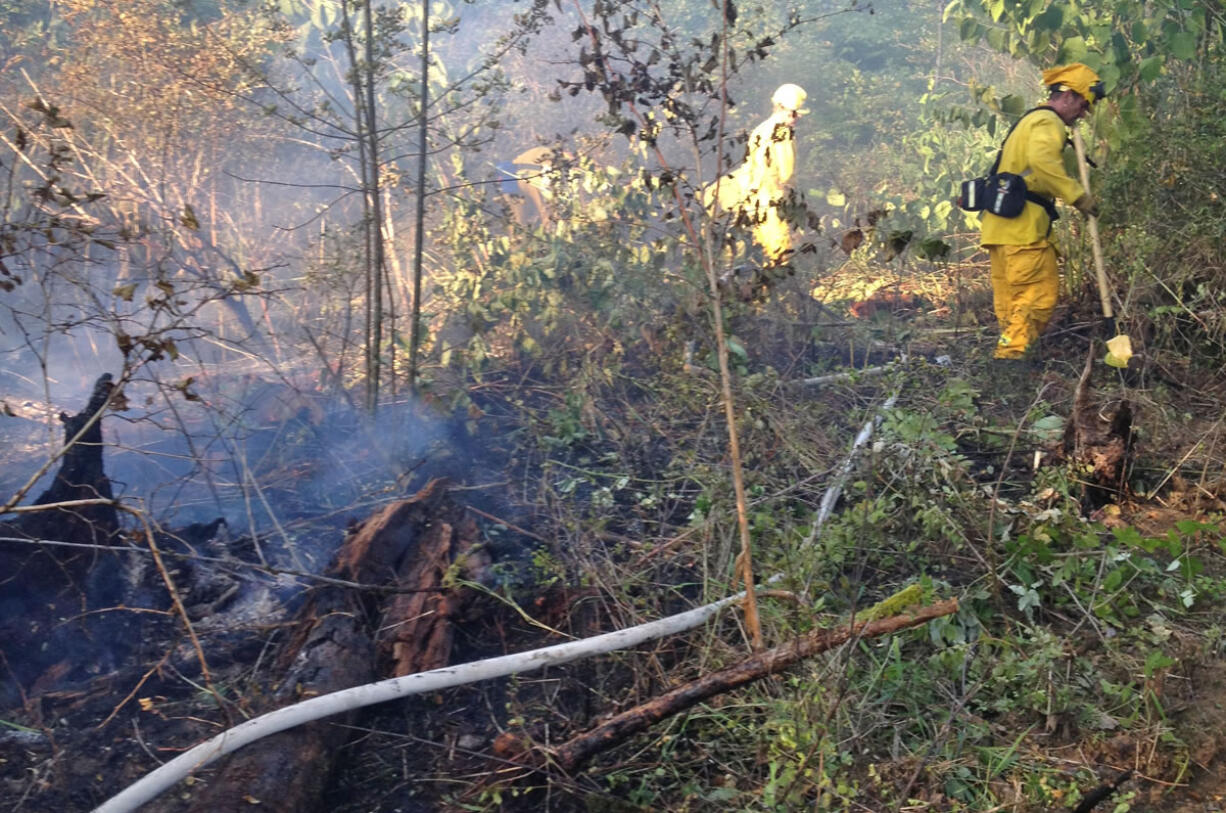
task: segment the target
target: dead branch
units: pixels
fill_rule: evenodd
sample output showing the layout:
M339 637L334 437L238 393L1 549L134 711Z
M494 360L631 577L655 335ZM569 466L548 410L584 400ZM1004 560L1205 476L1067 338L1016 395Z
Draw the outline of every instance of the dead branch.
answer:
M897 390L882 405L876 414L864 424L854 441L848 456L841 464L830 487L823 495L815 521L804 543L805 548L812 546L816 541L824 523L830 517L855 464L859 450L866 444L883 417L883 413L893 408L898 398Z
M593 756L668 717L690 708L704 700L781 671L799 661L835 647L855 638L878 637L923 624L935 618L953 614L958 608L958 599L948 599L929 606L916 608L912 612L880 620L858 623L834 630L823 630L760 653L723 670L707 675L624 712L552 750L551 755L562 768L569 771Z

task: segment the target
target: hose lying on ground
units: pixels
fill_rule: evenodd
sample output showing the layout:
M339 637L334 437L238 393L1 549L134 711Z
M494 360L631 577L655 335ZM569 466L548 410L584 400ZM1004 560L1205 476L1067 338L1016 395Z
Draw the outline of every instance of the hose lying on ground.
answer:
M259 739L322 718L387 701L489 679L523 673L636 646L647 641L693 629L712 618L723 609L744 599L744 591L713 603L666 618L577 641L394 678L322 695L276 710L244 722L196 746L164 764L94 809L93 813L130 813L199 769ZM859 449L867 442L880 416L869 419L857 437L832 486L822 500L822 508L806 543L811 545L838 498ZM882 405L883 410L893 407L897 393ZM783 577L777 573L764 583L769 585Z

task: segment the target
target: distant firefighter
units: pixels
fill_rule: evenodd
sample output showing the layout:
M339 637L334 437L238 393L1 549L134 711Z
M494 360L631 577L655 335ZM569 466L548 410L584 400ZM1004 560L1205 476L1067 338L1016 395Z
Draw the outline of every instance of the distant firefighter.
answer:
M535 147L519 154L512 162L501 162L496 165L499 181L499 191L507 196L513 217L523 227L538 222L547 231L552 225L549 203L554 194L553 186L556 182L556 174L553 170L556 153L548 147Z
M793 196L792 181L795 165L795 124L799 116L807 112L803 107L807 94L800 86L788 83L780 86L772 95L773 113L753 130L749 139L744 164L703 189L703 203L711 214L734 213L735 222L750 228L754 241L763 250L768 266L782 265L792 247L791 230L787 219L781 211Z

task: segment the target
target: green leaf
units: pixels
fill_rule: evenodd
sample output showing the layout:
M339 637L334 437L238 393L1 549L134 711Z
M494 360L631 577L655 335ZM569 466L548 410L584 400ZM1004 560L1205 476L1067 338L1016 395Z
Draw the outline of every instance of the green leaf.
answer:
M845 195L836 189L832 188L826 194L826 201L829 205L837 207L842 207L846 205L846 199Z
M1141 79L1147 82L1151 82L1157 79L1161 73L1165 57L1159 53L1142 61L1139 70Z
M1141 131L1149 126L1149 120L1144 113L1135 94L1132 94L1119 99L1119 122L1130 131L1136 132Z
M1195 35L1188 32L1178 32L1170 37L1169 45L1171 54L1176 58L1185 60L1192 59L1196 56L1197 39Z
M1033 24L1034 28L1040 32L1058 32L1063 28L1065 16L1065 6L1061 3L1052 3L1044 12L1040 14L1034 19Z
M1154 651L1147 656L1144 669L1146 678L1152 678L1159 671L1175 664L1175 659L1168 657L1160 651Z
M1078 36L1066 38L1061 45L1057 55L1056 64L1067 64L1071 62L1078 62L1083 61L1087 54L1087 48L1084 38Z
M1121 70L1119 65L1114 63L1108 63L1100 66L1098 70L1099 75L1109 94L1118 86L1121 75Z
M1022 96L1014 94L1008 94L1000 100L1001 111L1010 116L1020 116L1027 108L1026 100Z
M1035 421L1031 428L1033 433L1041 439L1045 441L1055 441L1063 437L1066 423L1064 417L1057 415L1049 415Z

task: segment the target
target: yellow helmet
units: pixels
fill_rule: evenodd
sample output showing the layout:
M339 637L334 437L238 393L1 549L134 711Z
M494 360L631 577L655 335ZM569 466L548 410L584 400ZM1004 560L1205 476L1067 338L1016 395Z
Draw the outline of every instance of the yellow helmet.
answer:
M1068 65L1056 67L1043 72L1043 81L1046 86L1062 91L1074 91L1084 98L1091 106L1106 95L1103 82L1093 70L1081 63L1073 63Z
M806 92L799 85L788 83L778 87L771 98L772 103L788 110L803 113L807 111L801 109L807 97Z

